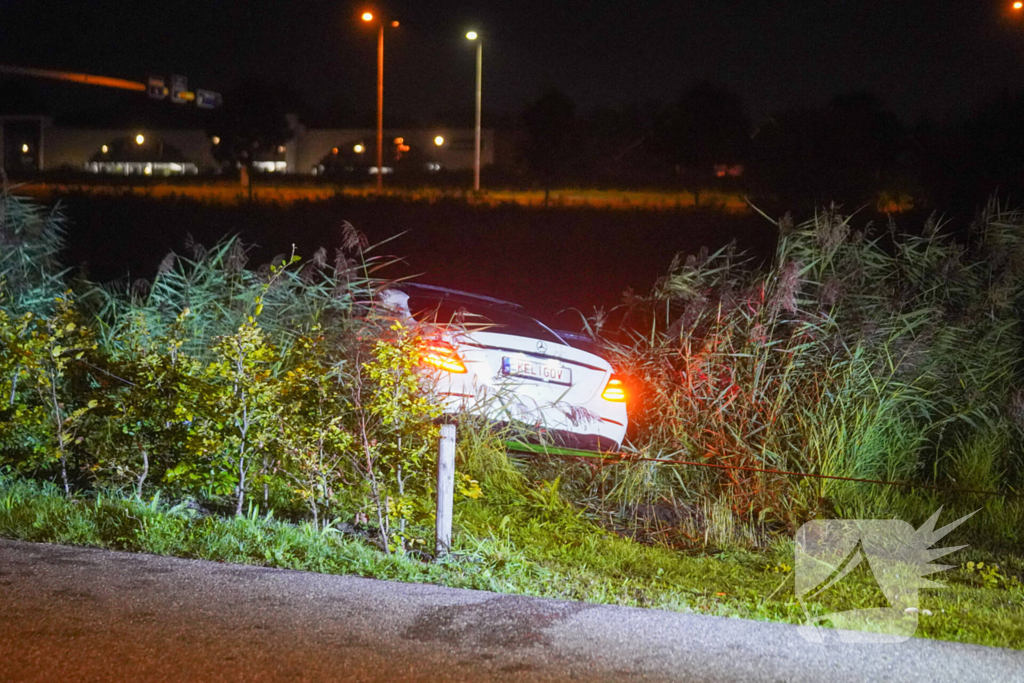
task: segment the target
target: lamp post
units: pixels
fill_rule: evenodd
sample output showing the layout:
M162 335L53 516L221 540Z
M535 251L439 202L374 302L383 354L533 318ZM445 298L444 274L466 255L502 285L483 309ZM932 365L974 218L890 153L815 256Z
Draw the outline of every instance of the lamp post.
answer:
M366 11L360 16L363 21L368 23L376 20L378 25L377 68L377 132L376 136L377 158L377 176L376 181L378 193L382 192L383 186L383 77L384 55L384 19L375 16L372 12ZM399 26L399 21L392 21L390 26L395 27Z
M474 191L479 193L480 187L481 155L481 115L482 93L482 39L476 31L469 31L466 35L467 40L476 41L476 72L475 95L474 164Z

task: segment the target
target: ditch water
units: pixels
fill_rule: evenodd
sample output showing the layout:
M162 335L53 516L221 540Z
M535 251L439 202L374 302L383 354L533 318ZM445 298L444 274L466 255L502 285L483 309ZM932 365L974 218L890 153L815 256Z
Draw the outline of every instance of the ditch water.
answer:
M591 314L595 305L609 309L619 303L626 288L645 294L668 269L675 253L696 253L703 245L713 250L732 241L755 257L763 257L772 250L776 235L774 227L760 215L688 210L616 210L585 208L533 208L517 206L471 206L456 200L436 202L339 198L282 205L267 204L213 205L182 199L156 199L132 196L113 197L73 194L60 199L69 220L66 264L84 267L88 278L103 282L123 277L151 278L169 249L185 254L186 234L208 247L227 235L238 235L252 245L251 266L291 251L293 243L301 256L308 259L320 245L328 248L329 260L342 241L342 224L347 220L367 235L370 244L381 244L371 253L401 259L378 273L385 277L417 276L421 282L484 294L520 303L538 315L569 326L579 315L563 312L571 307Z

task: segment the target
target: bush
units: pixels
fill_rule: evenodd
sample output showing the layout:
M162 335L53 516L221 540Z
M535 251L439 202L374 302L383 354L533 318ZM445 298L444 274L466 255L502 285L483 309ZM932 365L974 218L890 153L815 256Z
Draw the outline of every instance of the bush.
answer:
M390 551L412 541L421 544L431 493L430 462L424 456L431 447L437 410L416 379L417 346L411 333L377 316L370 302L381 283L369 276L373 261L363 256L367 241L348 224L332 264L322 249L304 266L295 254L255 270L246 270L246 247L232 238L209 250L191 243L191 259L168 253L153 283L137 281L126 287L81 285L77 297L62 289L61 273L55 272L58 226L23 201L5 197L1 203L19 208L5 212L0 236L11 249L4 252L0 297L0 385L4 398L0 464L46 480L59 472L65 496L77 487L129 486L138 499L161 488L178 497L193 496L243 517L253 503L295 514L308 509L316 529L344 518L373 516L383 549Z
M649 296L627 300L625 325L608 348L618 365L632 377L643 403L632 411L635 449L647 456L835 476L904 481L933 486L1011 490L1021 482L1022 393L1020 387L1021 316L1024 291L1024 214L990 204L974 223L968 243L959 243L931 219L920 234L899 233L892 225L880 235L851 230L852 219L833 208L796 227L788 216L776 223L780 234L774 260L757 268L729 249L678 260ZM595 483L605 504L661 500L677 506L710 497L722 498L740 518L791 529L815 515L890 516L895 499L920 501L911 514L923 514L935 496L886 487L736 470L681 468L647 464L605 470ZM952 494L943 498L973 510L980 502L976 496Z

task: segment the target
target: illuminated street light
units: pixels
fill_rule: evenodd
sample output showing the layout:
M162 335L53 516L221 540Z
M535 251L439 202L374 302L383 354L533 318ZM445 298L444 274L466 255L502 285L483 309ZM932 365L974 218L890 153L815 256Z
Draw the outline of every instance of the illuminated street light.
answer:
M107 154L109 151L109 147L105 144L101 146L101 151L103 154Z
M29 145L24 143L21 147L21 152L27 154L29 151Z
M135 140L136 144L140 146L144 144L145 140L145 139L144 135L140 133L136 135Z
M1014 10L1018 10L1018 11L1024 8L1024 2L1018 1L1019 2L1014 2L1012 6Z
M476 31L470 31L465 34L468 40L476 42L476 86L474 142L474 191L479 193L480 187L481 143L481 116L482 94L482 40Z
M356 154L362 154L365 150L364 145L358 143L354 145L353 150ZM337 152L336 148L335 150L335 154Z
M378 29L378 51L377 98L377 134L376 143L377 153L376 182L378 194L383 188L383 83L384 35L385 21L380 17L376 17L371 11L366 11L360 16L364 22L377 21ZM399 21L391 21L390 26L396 29L399 25Z
M217 145L219 145L221 140L219 136L213 136L211 139L212 144L216 146Z
M435 137L433 141L435 145L439 147L443 145L445 141L444 137L439 135Z

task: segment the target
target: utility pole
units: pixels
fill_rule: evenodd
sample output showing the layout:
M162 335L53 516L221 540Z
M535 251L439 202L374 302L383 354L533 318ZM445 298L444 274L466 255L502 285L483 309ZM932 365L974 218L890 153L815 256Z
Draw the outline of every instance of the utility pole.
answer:
M384 58L384 22L379 20L378 41L377 105L377 129L376 136L377 170L376 186L378 194L382 193L383 185L383 80Z

